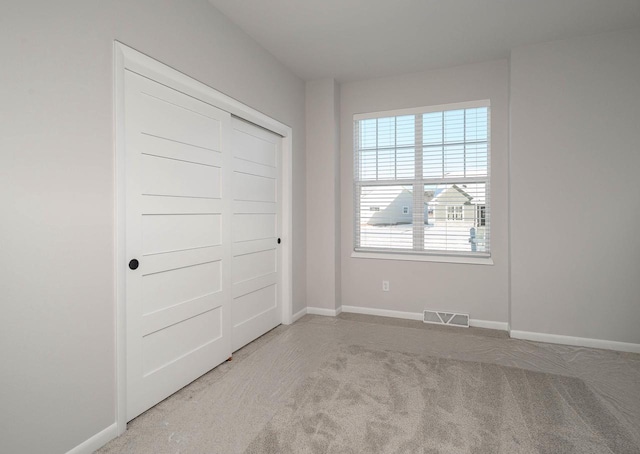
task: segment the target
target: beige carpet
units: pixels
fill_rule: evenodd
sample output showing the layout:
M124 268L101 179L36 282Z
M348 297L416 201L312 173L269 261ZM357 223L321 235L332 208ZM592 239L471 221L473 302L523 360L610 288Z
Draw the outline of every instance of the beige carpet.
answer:
M323 411L340 422L336 438L344 437L348 429L365 441L354 448L355 452L393 452L397 440L423 437L425 446L416 446L416 452L443 452L468 453L495 446L490 421L484 427L474 417L486 400L459 399L465 406L467 416L452 418L444 405L451 396L452 383L444 382L427 400L421 393L402 391L413 400L407 404L415 415L413 407L435 409L434 424L454 419L453 424L460 427L473 426L473 430L461 432L449 451L438 447L434 439L443 440L451 430L442 423L442 437L410 433L412 423L417 428L418 416L393 415L389 424L400 427L387 443L384 430L375 424L385 413L363 412L364 417L341 421L335 413L323 409L343 408L330 401L349 390L347 376L352 376L369 409L385 409L384 396L392 389L421 386L419 380L431 376L419 359L436 364L443 370L447 364L458 364L460 372L453 369L449 374L458 379L457 390L480 388L479 378L494 370L509 371L528 377L526 382L504 374L493 405L511 408L521 406L516 422L532 435L509 454L526 453L531 447L544 452L562 453L560 440L567 438L567 428L553 419L533 421L542 412L541 405L550 406L545 412L561 422L579 419L580 427L590 427L590 434L579 438L597 439L594 449L604 453L640 452L640 355L579 347L537 343L508 338L505 333L472 328L464 329L427 325L418 321L342 313L337 318L307 315L292 325L279 327L234 353L233 361L224 363L130 422L126 432L99 450L103 454L242 454L251 445L254 452L299 451L291 440L291 427L301 427L302 417ZM334 392L315 407L303 405L303 395L311 392L321 377L334 378L339 384L327 390ZM387 375L394 387L375 380L386 363L399 370L418 368L419 373ZM546 393L557 396L549 402L538 389L534 377L548 377L554 384ZM346 357L348 374L333 376L330 364L336 365L340 357ZM494 418L497 433L511 436L503 419ZM374 399L359 389L365 385L383 394ZM338 445L317 443L318 451L335 452ZM372 352L352 355L348 349L356 344ZM466 391L477 399L488 399L495 394ZM566 452L574 452L579 441L566 443ZM527 391L513 391L511 383L520 383ZM383 437L378 446L371 446L378 432ZM318 426L321 438L328 431L327 426ZM357 410L344 405L345 410L359 416ZM372 362L376 350L382 359ZM299 402L299 411L290 406L294 402ZM365 437L368 426L374 435ZM269 441L268 433L279 435ZM629 433L637 446L630 445Z
M589 454L593 453L638 454L640 450L630 435L607 410L583 381L579 379L484 363L437 358L420 354L389 352L372 346L345 346L339 348L338 353L304 381L293 393L287 405L283 406L245 450L245 454L360 453L471 453L486 454L509 453Z

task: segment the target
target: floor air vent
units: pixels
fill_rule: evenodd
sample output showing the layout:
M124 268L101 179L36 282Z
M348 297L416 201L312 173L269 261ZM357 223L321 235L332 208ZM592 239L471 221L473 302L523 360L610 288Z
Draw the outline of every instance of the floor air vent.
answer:
M433 311L428 310L424 310L423 320L425 323L456 326L463 327L469 327L469 315L460 313L453 312Z

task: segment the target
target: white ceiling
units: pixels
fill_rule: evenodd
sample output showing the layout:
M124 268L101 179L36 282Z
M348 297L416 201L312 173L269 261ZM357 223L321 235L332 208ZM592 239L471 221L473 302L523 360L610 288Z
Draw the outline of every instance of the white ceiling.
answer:
M431 69L507 57L510 49L527 44L640 26L640 0L208 0L284 64L305 80L333 77L340 82L421 71Z

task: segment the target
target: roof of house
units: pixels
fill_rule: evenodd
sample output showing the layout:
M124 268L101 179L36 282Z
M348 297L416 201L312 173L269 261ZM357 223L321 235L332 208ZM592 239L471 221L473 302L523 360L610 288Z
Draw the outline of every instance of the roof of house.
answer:
M453 184L447 187L448 188L437 189L431 202L435 203L439 203L439 198L450 189L455 189L470 201L474 198L456 184Z

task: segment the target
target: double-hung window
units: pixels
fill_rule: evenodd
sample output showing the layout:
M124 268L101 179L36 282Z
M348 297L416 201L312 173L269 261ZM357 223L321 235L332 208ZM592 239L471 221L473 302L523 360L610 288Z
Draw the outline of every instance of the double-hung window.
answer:
M354 115L354 191L355 223L354 242L356 251L435 255L490 256L490 101L471 102L388 112Z

